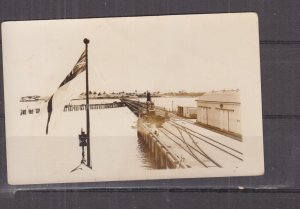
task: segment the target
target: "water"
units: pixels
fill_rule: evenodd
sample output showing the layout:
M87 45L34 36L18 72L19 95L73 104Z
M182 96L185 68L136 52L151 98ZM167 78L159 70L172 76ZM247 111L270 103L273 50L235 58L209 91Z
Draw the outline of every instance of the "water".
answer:
M20 115L20 109L23 108L27 109L45 106L46 102L20 102L19 109L12 113L7 114L7 135L8 171L11 179L16 183L38 183L73 182L79 180L75 178L74 174L70 175L70 171L80 163L81 159L81 150L79 143L78 135L81 129L85 132L86 122L86 115L85 111L62 112L58 114L53 113L50 124L49 135L45 134L46 123L48 115L47 110L42 108L40 114ZM120 173L125 173L129 176L134 176L138 173L149 170L158 169L147 147L137 138L137 117L126 107L110 109L90 110L91 137L91 155L93 168L93 172L86 175L81 174L80 181L88 181L114 179L120 179ZM163 105L167 108L176 105L193 104L195 98L153 98L154 102L159 105ZM104 102L112 102L117 100L113 99ZM91 100L91 103L97 103L96 100ZM75 103L80 103L80 101L71 101ZM21 173L27 175L17 175Z
M154 169L158 169L158 167L154 158L151 153L149 148L146 145L142 139L137 138L138 148L138 157L140 160L142 164L142 168L143 167L149 170Z

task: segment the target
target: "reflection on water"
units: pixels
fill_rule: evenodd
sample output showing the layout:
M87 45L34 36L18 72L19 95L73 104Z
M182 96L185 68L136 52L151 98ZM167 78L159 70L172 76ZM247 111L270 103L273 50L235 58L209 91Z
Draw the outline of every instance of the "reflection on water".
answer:
M167 165L162 165L158 159L155 159L154 154L155 153L151 152L150 148L146 145L144 140L137 137L138 147L138 158L141 162L143 167L147 169L165 169Z
M138 158L141 162L142 163L142 167L149 169L157 169L157 167L154 158L153 158L149 148L146 145L142 139L139 139L137 136L138 148Z

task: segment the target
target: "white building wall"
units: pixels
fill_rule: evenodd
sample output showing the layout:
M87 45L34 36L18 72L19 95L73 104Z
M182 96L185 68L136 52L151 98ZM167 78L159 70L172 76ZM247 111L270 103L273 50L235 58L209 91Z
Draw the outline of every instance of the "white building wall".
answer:
M233 105L228 105L224 106L224 108L231 109L235 110L230 112L229 113L229 132L232 132L241 134L241 118L240 105L235 105L231 104Z
M215 127L219 127L220 123L219 120L220 116L219 118L219 113L217 109L216 108L220 107L219 104L212 104L214 103L210 104L210 109L208 111L208 125L214 126Z
M241 134L241 121L240 104L232 104L216 103L212 103L197 101L197 122L198 122L212 126L218 128L222 130L239 134ZM220 104L223 104L223 107L221 108Z

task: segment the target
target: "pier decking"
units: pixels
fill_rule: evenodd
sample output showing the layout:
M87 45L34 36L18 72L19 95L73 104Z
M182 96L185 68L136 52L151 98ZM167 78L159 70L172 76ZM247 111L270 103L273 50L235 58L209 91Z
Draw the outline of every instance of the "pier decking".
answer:
M99 109L116 108L120 107L124 107L125 105L124 103L120 102L112 102L114 103L98 104L89 104L89 108L90 110ZM84 104L77 105L73 105L69 104L64 106L64 112L75 111L86 110L86 105Z
M137 115L140 116L138 120L138 138L145 144L150 155L153 159L156 168L188 168L199 167L208 168L215 167L219 168L236 165L243 161L242 142L234 140L227 136L212 131L199 126L192 120L177 116L177 115L162 108L156 108L153 103L140 102L135 100L126 99L122 101Z

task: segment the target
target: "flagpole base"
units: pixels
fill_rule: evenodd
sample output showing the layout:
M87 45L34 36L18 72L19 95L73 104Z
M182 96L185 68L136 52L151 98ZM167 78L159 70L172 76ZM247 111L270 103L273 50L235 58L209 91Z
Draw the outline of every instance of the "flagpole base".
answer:
M89 166L82 162L79 164L79 165L72 170L71 169L70 173L80 170L82 171L84 166L85 167L86 167L90 169L91 171L92 169L93 168Z

